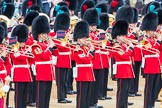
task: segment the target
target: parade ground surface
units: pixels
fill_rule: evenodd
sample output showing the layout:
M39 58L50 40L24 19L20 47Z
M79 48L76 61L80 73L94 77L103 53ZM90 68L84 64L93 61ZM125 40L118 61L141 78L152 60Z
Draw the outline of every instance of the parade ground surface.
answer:
M72 103L68 104L61 104L57 103L57 97L56 93L57 93L56 83L54 81L53 85L51 97L50 104L50 108L76 108L76 95L67 95L68 99L73 101ZM102 105L105 108L116 108L115 103L116 105L116 89L117 91L116 81L113 81L109 79L109 87L111 87L115 90L111 91L108 91L108 96L111 96L112 98L112 100L103 100L105 101L99 100L99 101L98 105ZM142 96L136 97L129 97L129 102L133 102L135 104L133 105L128 107L131 108L143 108L144 96L144 87L145 81L141 76L140 79L139 93L143 95ZM14 93L15 92L11 91L10 102L10 106L14 106ZM160 102L156 102L155 107L156 108L160 108ZM74 83L74 87L76 85L75 81ZM33 108L31 107L26 107L29 108Z

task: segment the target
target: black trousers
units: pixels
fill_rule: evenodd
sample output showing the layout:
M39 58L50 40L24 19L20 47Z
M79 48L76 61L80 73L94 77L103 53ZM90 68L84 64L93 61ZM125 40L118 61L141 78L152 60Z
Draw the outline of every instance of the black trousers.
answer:
M160 91L160 85L161 87L160 82L161 75L159 74L146 74L145 84L144 97L144 108L152 108L154 106L155 102L156 98L157 99L159 91Z
M117 98L116 103L116 108L128 108L128 96L130 83L131 79L118 79L117 82L117 96L116 100Z
M67 78L68 76L67 83L67 92L73 90L73 67L75 67L75 61L72 61L72 69L71 67L67 73Z
M107 96L107 89L108 79L108 75L109 71L108 68L106 68L102 69L103 72L101 74L101 79L100 77L101 83L99 86L99 97L102 97Z
M56 68L56 74L57 88L57 97L58 101L61 100L65 99L66 98L67 98L66 92L67 86L67 82L68 78L67 74L69 69L67 68Z
M104 79L103 92L103 96L107 96L107 92L108 80L109 69L108 68L104 68Z
M36 101L36 108L49 108L50 96L51 95L52 81L37 81L36 84L37 84L37 88Z
M102 83L103 85L102 80L103 82L103 76L102 76L104 72L103 71L102 69L95 69L93 70L96 81L94 82L92 82L91 93L90 101L90 105L93 105L98 103L98 99L99 93L100 88L99 88Z
M91 83L93 82L79 82L78 80L77 85L77 101L76 99L77 103L76 101L77 105L76 103L76 108L89 108L89 103L91 92Z
M35 103L36 101L36 81L34 76L33 78L33 82L29 83L28 85L27 98L27 103Z
M27 82L15 82L15 108L26 108L27 92L27 87L29 83Z
M140 71L141 61L135 61L135 63L133 67L134 71L135 77L134 79L131 79L130 90L129 92L132 93L137 93L138 91L139 79L139 75Z

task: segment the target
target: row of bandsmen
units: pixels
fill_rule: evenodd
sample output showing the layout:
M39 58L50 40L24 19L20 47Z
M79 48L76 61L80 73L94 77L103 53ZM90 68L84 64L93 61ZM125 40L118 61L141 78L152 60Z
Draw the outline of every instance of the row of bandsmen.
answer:
M147 5L146 14L142 22L141 29L143 31L144 38L140 40L138 34L136 33L139 29L135 26L138 20L135 21L137 10L129 6L123 6L117 9L116 20L114 23L111 34L113 41L106 40L105 45L100 46L99 41L102 37L97 36L103 31L108 29L108 19L107 10L102 9L103 5L107 7L103 2L101 7L95 7L93 1L87 0L82 5L83 12L81 12L81 17L83 20L78 22L75 27L74 30L69 28L70 23L69 10L66 11L61 8L66 6L60 6L56 13L56 19L54 23L54 32L50 33L49 22L47 17L38 15L38 12L32 11L27 14L24 20L25 25L18 25L12 29L11 37L18 36L18 41L20 44L19 51L14 53L9 53L4 50L3 49L1 54L3 68L5 63L8 74L12 66L12 69L11 75L15 84L15 108L21 108L26 106L26 89L28 82L32 82L32 74L34 74L36 78L37 88L37 108L48 108L52 82L56 74L58 103L67 103L72 102L66 99L66 82L67 70L71 68L71 59L75 62L74 71L77 83L77 108L100 107L95 104L97 104L99 92L101 96L105 96L106 92L100 92L99 88L105 88L106 80L102 81L106 76L109 67L108 62L110 57L115 58L114 73L118 83L117 100L116 107L118 108L127 107L128 101L129 86L134 77L132 63L136 63L136 61L142 61L142 55L144 59L143 63L144 73L146 77L144 107L149 108L153 107L160 88L160 58L159 54L161 46L160 27L157 28L158 23L160 26L160 15L161 9L155 10L161 6L157 2L153 2ZM73 30L73 40L72 44L65 42L65 45L61 45L64 41L58 39L57 34L59 30L65 30L67 35ZM30 51L35 56L33 57L22 54L22 52ZM55 66L51 61L53 57L51 56L57 56L57 62ZM3 33L4 29L2 26L2 40L5 35ZM2 49L6 46L1 41ZM130 40L129 38L136 40L138 39L142 44L137 41ZM116 7L118 3L112 5ZM12 64L8 63L11 59ZM97 26L101 30L97 30ZM138 91L130 91L135 93ZM28 30L27 26L30 26ZM90 36L91 40L88 40ZM132 45L133 42L136 45ZM56 69L54 72L54 66ZM30 50L28 49L30 45Z

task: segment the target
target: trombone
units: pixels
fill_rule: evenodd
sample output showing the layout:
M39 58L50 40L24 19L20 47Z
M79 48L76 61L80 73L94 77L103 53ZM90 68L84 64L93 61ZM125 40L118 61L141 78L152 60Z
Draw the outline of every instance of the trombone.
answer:
M19 51L19 46L20 48L18 41L15 45L11 46L12 45L8 45L6 44L5 46L1 46L0 49L3 50L7 51L9 53L18 53L23 56L31 58L34 58L34 55L30 52L26 50L27 51Z
M133 39L129 38L125 38L126 43L125 41L126 45L128 41L129 42L130 42L134 44L135 45L139 45L139 49L140 48L143 50L156 54L156 53L160 53L158 49L152 48L152 46L150 42L148 40L144 39L143 40L139 42ZM148 43L144 45L144 44L147 40Z

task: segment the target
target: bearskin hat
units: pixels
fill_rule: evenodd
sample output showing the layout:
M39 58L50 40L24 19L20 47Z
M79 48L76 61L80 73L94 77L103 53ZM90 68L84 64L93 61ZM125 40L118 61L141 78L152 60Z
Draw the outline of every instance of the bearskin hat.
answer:
M54 15L56 18L56 13L59 11L60 7L64 6L68 7L68 4L65 2L59 2L55 7L53 11L53 17Z
M26 14L31 11L35 11L41 13L42 11L41 7L37 5L34 5L30 6L26 12Z
M129 26L127 21L123 20L118 20L113 27L112 30L111 34L112 38L113 39L114 39L118 36L123 35L127 35L128 33L128 26Z
M76 6L77 1L76 3L77 0L65 0L66 4L67 3L70 10L75 10Z
M162 23L162 9L160 8L155 11L159 14L157 14L158 16L158 24L161 25Z
M113 14L113 12L117 12L118 8L122 6L123 4L123 0L112 0L110 4L110 6L108 10L109 14Z
M10 3L9 4L7 3L3 5L2 10L2 14L6 16L10 19L11 19L14 13L15 9L15 8L14 4Z
M103 13L99 15L99 22L100 24L98 26L99 29L102 29L106 31L106 30L109 26L109 17L107 13Z
M149 31L152 30L150 31L155 31L157 29L158 23L158 15L152 12L151 12L147 14L146 14L142 22L141 28L142 32L144 30Z
M35 10L39 12L42 12L42 2L41 1L43 0L25 0L22 5L22 16L25 16L27 12L28 14L29 10ZM35 5L34 7L32 6ZM29 7L30 9L28 9ZM30 8L30 7L31 7L32 8Z
M39 13L35 11L32 11L28 13L27 14L24 19L24 24L28 25L26 26L31 26L32 24L32 22L34 19L35 18L40 15L39 14Z
M5 31L2 25L0 25L0 44L1 44L5 36Z
M133 19L133 23L137 23L138 21L138 10L134 7L133 6L133 11L134 15Z
M61 6L57 11L53 11L54 13L53 14L55 17L59 14L64 13L68 13L66 14L70 15L69 10L70 9L66 6Z
M76 25L74 29L74 35L73 33L74 41L77 41L77 39L84 38L84 37L89 38L89 25L86 21L82 20L83 21L79 21Z
M101 13L107 13L108 12L108 8L106 4L107 3L102 2L97 4L96 4L95 8L97 8L101 9Z
M56 18L55 22L54 23L54 30L55 32L59 30L68 30L70 25L70 18L68 14L66 13L61 13L63 14L59 14Z
M161 5L159 4L160 3L155 1L150 3L148 8L147 13L152 12L159 8L161 8Z
M48 20L45 16L38 16L33 20L32 25L32 34L34 39L37 40L38 39L38 35L42 33L49 33L50 32L50 28Z
M26 42L28 38L28 27L27 26L23 24L18 24L20 25L15 26L12 31L11 36L12 37L17 36L18 38L18 42Z
M90 8L93 8L95 5L94 1L90 0L86 0L82 3L80 11L81 13L81 18L83 18L85 11Z
M129 6L123 6L119 9L118 10L116 14L116 21L121 20L125 20L129 23L133 23L134 14L133 9L133 8Z
M153 2L148 2L150 3L145 4L143 8L142 9L142 16L146 15L148 11L149 5Z
M6 22L2 21L1 23L0 21L0 25L3 26L5 34L4 37L7 37L8 35L8 31Z
M89 8L89 10L88 8L84 14L83 19L87 21L90 26L96 25L97 26L98 25L99 17L97 10L94 8Z

